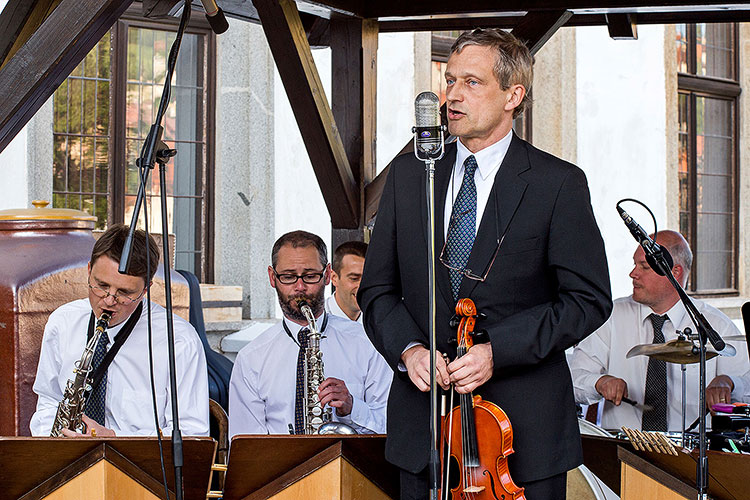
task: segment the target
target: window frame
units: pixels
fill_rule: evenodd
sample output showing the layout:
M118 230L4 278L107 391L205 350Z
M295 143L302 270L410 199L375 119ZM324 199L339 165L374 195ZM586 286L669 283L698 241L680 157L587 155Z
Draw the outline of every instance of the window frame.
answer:
M739 81L718 77L696 75L697 65L697 46L696 24L686 24L687 44L687 73L678 72L677 77L678 103L680 94L686 95L687 100L688 144L688 198L687 205L689 236L688 242L694 254L694 258L687 290L691 295L706 297L715 296L739 296L739 215L740 192L739 188L740 122L739 116L741 87ZM698 219L697 202L698 184L696 131L697 127L697 111L696 100L700 98L719 99L731 102L733 107L733 116L731 126L734 143L732 150L731 171L732 184L731 207L731 236L733 240L730 288L716 289L700 289L697 285L698 262L697 254L700 247L698 239ZM734 77L739 78L739 28L737 23L732 23L734 45L733 53Z

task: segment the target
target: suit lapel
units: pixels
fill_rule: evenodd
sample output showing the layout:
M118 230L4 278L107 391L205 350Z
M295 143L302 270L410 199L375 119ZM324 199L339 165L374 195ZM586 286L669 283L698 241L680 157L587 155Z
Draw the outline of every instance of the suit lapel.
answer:
M486 270L497 248L498 240L505 234L522 198L528 184L519 175L530 168L525 143L514 134L507 153L496 175L490 195L466 266L481 277ZM459 297L468 297L480 281L463 277L459 291Z
M450 180L456 157L456 143L446 145L445 156L435 164L435 244L436 278L437 286L449 306L453 303L450 288L450 280L447 269L438 260L445 241L444 230L445 202ZM421 190L422 224L425 243L429 246L428 231L427 197L426 192L426 172L423 172L422 179L423 190Z

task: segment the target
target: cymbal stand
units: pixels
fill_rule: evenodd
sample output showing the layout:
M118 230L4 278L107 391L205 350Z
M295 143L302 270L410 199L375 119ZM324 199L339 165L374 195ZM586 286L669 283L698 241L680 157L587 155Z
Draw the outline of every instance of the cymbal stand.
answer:
M681 445L684 449L685 447L686 412L686 364L680 364L681 372L681 406L682 414L681 437ZM686 340L689 336L692 330L688 327L682 332L678 330L676 331L679 340Z
M699 354L700 366L699 393L699 456L696 474L696 486L699 500L708 500L708 467L707 452L705 399L706 383L706 345L709 340L717 351L722 351L726 345L724 341L712 327L708 321L698 310L693 302L672 274L671 266L667 262L662 252L656 252L644 245L644 251L652 258L658 273L666 277L675 289L689 316L698 331L697 338L700 346L693 346L693 354Z

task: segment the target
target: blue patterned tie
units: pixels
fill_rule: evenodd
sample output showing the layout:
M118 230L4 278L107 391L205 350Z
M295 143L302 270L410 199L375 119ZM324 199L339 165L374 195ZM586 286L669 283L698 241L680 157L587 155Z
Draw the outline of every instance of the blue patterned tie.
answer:
M107 373L105 370L98 386L92 391L86 404L85 414L92 419L104 427L105 415L105 405L107 377ZM107 347L109 343L109 338L106 331L103 331L95 347L92 362L92 369L91 373L95 372L98 367L102 362L107 353Z
M667 377L665 361L649 358L647 372L645 388L644 405L652 406L652 410L642 412L642 431L667 431ZM648 316L653 326L653 344L664 343L665 339L662 329L665 321L669 319L667 315L660 316L652 313Z
M302 328L298 333L298 338L300 349L297 360L296 383L295 406L295 434L305 434L304 423L305 406L304 395L304 385L305 377L304 368L305 350L308 346L309 336L309 328Z
M476 230L477 195L474 175L478 165L475 158L472 154L464 162L464 177L459 191L453 205L446 242L445 253L448 263L453 267L461 270L465 269L474 242ZM449 269L453 299L457 300L463 272Z

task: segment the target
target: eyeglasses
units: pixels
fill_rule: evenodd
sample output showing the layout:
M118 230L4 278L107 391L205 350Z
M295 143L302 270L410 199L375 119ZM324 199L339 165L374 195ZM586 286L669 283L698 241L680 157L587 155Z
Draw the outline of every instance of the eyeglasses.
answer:
M286 285L290 285L295 284L300 278L306 284L315 284L320 282L324 275L324 271L315 273L308 273L301 275L286 273L280 274L273 270L275 276L281 283Z
M439 257L440 262L446 267L451 270L462 274L464 277L481 282L485 281L499 252L499 249L504 239L505 235L497 240L497 246L489 263L486 267L483 274L481 276L474 273L471 269L455 267L448 262L444 255L446 249L447 241L444 244Z
M134 298L121 294L117 293L110 293L109 291L97 286L92 285L89 277L88 286L93 294L102 299L106 299L107 297L112 296L117 303L121 305L129 305L135 302L140 299L145 291L145 288L138 296Z

